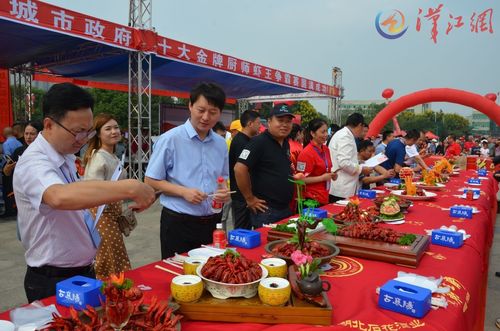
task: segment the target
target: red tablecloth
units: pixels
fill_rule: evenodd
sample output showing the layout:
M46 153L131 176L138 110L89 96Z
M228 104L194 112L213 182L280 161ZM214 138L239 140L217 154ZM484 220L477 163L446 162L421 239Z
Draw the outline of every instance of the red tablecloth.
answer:
M416 202L406 216L406 223L401 225L392 225L397 231L424 234L425 229L438 228L442 225L454 225L472 235L459 250L431 244L417 269L413 269L386 263L357 258L340 257L345 270L342 274L321 277L331 283L331 289L328 294L333 309L332 325L322 328L328 330L393 330L408 329L431 330L482 330L484 323L484 313L487 283L486 279L489 253L492 241L494 221L496 216L496 200L497 182L492 178L482 181L480 199L470 202L454 196L460 194L458 189L466 186L465 181L473 172L462 172L459 177L453 177L444 190L438 193L438 198L432 201ZM378 308L377 304L378 296L374 290L396 276L398 271L414 272L424 276L444 277L444 285L452 287L451 293L447 294L448 308L444 309L432 310L421 320ZM127 277L133 278L136 285L143 284L151 286L154 290L145 292L148 299L154 295L162 299L168 299L170 282L174 275L154 268L155 264L167 265L160 262L143 266L127 273ZM284 330L317 330L317 326L292 324L273 325L249 323L223 323L190 321L182 320L182 331L197 330L218 331L229 326L233 331L260 330L273 331ZM442 211L442 207L465 203L475 205L481 211L471 220L451 218L448 211ZM262 246L251 250L239 249L240 252L255 260L260 260L263 253L267 229L262 229ZM330 205L325 208L330 212L339 212L343 207ZM362 207L372 205L370 200L362 200ZM48 304L56 302L53 296L43 301ZM0 319L8 318L8 312L0 313ZM67 313L67 308L57 306L61 313Z

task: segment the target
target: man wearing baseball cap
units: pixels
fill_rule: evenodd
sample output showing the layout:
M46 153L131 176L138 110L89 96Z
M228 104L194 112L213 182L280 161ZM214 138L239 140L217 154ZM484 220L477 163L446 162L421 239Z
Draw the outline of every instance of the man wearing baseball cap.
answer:
M271 110L268 122L268 130L252 139L242 151L234 168L235 175L237 184L251 212L250 217L253 228L258 228L266 224L275 222L290 216L292 213L289 207L293 194L293 184L288 180L292 174L290 159L290 150L287 138L291 131L294 116L286 104L278 104Z

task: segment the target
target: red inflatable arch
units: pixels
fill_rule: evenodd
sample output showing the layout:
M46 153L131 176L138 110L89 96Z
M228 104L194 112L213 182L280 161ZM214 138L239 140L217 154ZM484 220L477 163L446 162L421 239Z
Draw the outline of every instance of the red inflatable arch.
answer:
M447 102L459 104L473 108L483 113L500 126L500 107L491 98L466 91L448 88L433 88L415 92L401 97L388 104L383 110L379 112L370 124L369 130L367 136L371 137L379 134L380 131L389 120L404 110L420 104L431 102Z

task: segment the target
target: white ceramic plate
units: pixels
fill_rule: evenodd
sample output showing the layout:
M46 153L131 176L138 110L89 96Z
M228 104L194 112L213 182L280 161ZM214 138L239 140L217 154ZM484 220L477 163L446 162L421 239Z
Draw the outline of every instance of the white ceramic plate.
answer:
M347 200L340 200L334 203L335 204L346 206L349 202L348 200Z
M405 220L404 219L400 219L402 220L390 221L392 222L384 221L384 223L394 225L404 224L405 222Z
M396 219L387 220L381 217L379 217L380 221L386 223L391 223L400 221L404 220L404 216Z
M418 182L417 181L416 186L424 189L433 190L440 190L446 187L445 186L445 185L441 183L437 183L434 185L428 185L423 182Z
M377 194L384 194L385 192L381 190L372 190Z
M188 256L193 257L203 257L207 258L215 256L217 256L223 253L223 250L219 251L214 249L204 248L195 248L197 249L193 249L188 252Z
M412 196L404 195L402 194L403 190L396 190L392 192L395 195L400 196L406 199L411 200L429 200L437 196L437 194L433 192L428 192L424 190L424 192L425 196Z

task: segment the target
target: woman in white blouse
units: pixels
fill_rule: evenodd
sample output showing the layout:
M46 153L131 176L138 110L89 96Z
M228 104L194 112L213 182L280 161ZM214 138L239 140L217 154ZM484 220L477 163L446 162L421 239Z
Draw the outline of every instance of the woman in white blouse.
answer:
M121 138L121 134L120 129L116 120L112 115L102 113L94 117L94 128L97 133L88 143L88 147L83 160L85 171L84 180L110 180L120 162L118 158L114 153L115 147ZM107 205L102 214L97 225L97 228L101 237L101 242L96 254L95 269L96 277L100 279L106 279L112 274L116 274L131 269L130 261L125 246L123 237L118 224L118 219L122 213L121 201ZM92 208L91 210L95 218L97 208ZM123 172L119 178L123 180Z

